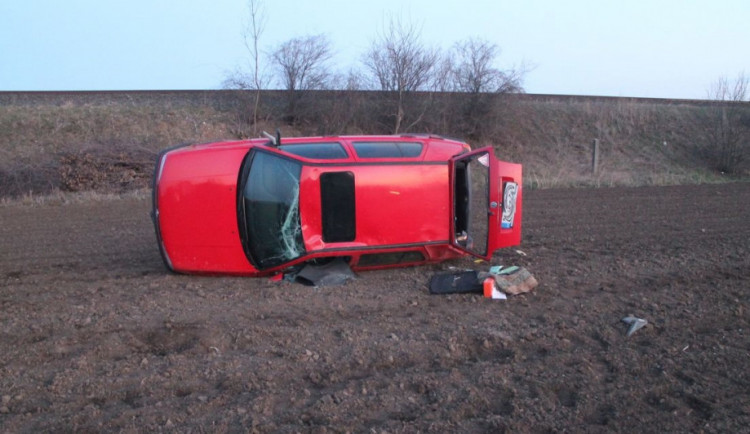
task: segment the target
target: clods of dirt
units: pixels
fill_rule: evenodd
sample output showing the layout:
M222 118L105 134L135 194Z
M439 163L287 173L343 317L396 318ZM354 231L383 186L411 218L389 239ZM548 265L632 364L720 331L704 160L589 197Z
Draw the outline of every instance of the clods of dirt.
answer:
M473 294L429 295L427 287L431 275L450 269L489 267L467 259L432 266L368 272L346 286L318 289L265 279L170 275L161 264L148 214L148 200L128 199L58 205L5 205L0 213L0 432L78 431L281 432L363 432L480 432L579 431L740 432L750 425L750 323L750 184L525 192L523 256L510 249L497 253L492 264L524 266L540 281L534 291L498 302ZM622 318L631 315L649 322L629 338Z

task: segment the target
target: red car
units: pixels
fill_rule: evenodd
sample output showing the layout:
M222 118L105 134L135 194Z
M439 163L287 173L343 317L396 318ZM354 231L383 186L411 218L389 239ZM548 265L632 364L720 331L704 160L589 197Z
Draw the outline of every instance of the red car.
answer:
M278 145L275 139L258 139L183 146L164 151L158 157L154 179L152 216L162 257L168 268L179 273L228 274L256 276L271 275L306 262L324 262L327 258L344 257L354 270L370 269L435 262L468 254L488 259L496 249L521 243L522 165L496 160L491 147L471 151L466 143L430 135L295 138L286 138Z

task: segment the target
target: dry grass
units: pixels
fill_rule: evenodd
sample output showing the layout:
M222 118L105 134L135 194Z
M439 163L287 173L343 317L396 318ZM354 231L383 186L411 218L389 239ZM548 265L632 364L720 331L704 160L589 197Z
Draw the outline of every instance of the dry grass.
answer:
M136 149L156 151L170 145L186 141L207 141L227 138L231 133L231 116L221 113L209 108L175 108L167 109L151 106L107 105L15 107L11 106L0 107L0 150L17 158L26 158L43 153L79 152L94 148L111 150Z
M183 142L204 142L232 138L231 132L232 116L207 107L184 107L170 108L124 104L82 105L66 105L58 106L0 106L0 197L25 195L29 190L34 194L50 194L56 190L116 190L140 188L148 184L142 179L149 177L153 166L153 160L159 150ZM134 171L141 182L129 183L123 178L134 177L122 171Z
M523 163L525 172L525 184L531 188L678 184L722 181L695 152L705 134L705 111L700 105L581 99L541 101L530 99L498 103L488 132L489 138L473 145L494 144L499 158ZM67 191L91 190L116 193L145 187L156 153L160 150L182 142L204 142L245 137L252 134L245 115L238 109L218 109L210 104L180 101L161 103L114 102L0 105L0 197L32 195L54 195L56 190ZM284 127L284 135L316 135L318 127L303 123L294 127ZM598 172L594 174L591 167L591 142L599 138L600 152ZM278 124L269 116L258 129L273 131ZM361 125L350 125L346 131L374 132ZM460 138L461 131L432 131Z
M499 156L523 162L526 185L531 188L632 186L688 184L732 180L712 171L696 152L702 141L705 110L699 106L632 102L592 101L549 101L521 102L504 120L496 148ZM599 164L595 174L592 167L593 139L599 139Z
M59 190L55 190L46 194L36 194L29 192L17 197L8 197L0 198L0 207L17 206L26 206L30 207L48 205L64 206L66 205L96 202L104 202L121 200L126 199L144 199L150 197L151 193L150 189L138 189L120 193L109 193L93 191L68 192Z

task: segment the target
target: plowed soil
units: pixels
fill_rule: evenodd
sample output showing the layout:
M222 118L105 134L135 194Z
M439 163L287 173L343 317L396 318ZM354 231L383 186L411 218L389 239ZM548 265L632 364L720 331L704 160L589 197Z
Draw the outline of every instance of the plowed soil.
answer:
M700 186L526 191L523 246L498 252L492 264L525 265L541 283L533 292L499 301L472 294L430 295L426 289L430 276L453 267L485 270L490 264L464 259L433 266L361 273L357 280L342 287L318 289L265 279L170 275L161 263L148 214L149 200L125 199L62 205L6 205L0 208L0 432L144 431L189 432L469 432L622 431L645 432L748 432L750 417L750 183ZM628 338L622 318L632 313L649 323Z

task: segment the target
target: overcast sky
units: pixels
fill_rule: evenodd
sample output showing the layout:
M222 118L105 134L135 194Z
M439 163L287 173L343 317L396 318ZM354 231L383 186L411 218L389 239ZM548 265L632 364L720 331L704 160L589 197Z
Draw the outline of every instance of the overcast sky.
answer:
M356 1L348 0L262 0L266 25L259 44L267 52L290 38L322 33L328 36L336 53L334 67L342 71L361 67L360 58L391 15L420 26L423 43L447 49L457 42L474 36L496 43L502 50L496 66L503 68L524 65L533 67L525 76L524 87L528 93L598 95L670 98L704 98L710 85L722 76L733 78L743 71L750 73L750 0L663 0L595 1L489 0L485 1L401 0ZM2 0L0 7L0 90L122 90L145 89L218 89L229 71L245 64L248 55L240 34L248 17L247 0Z

